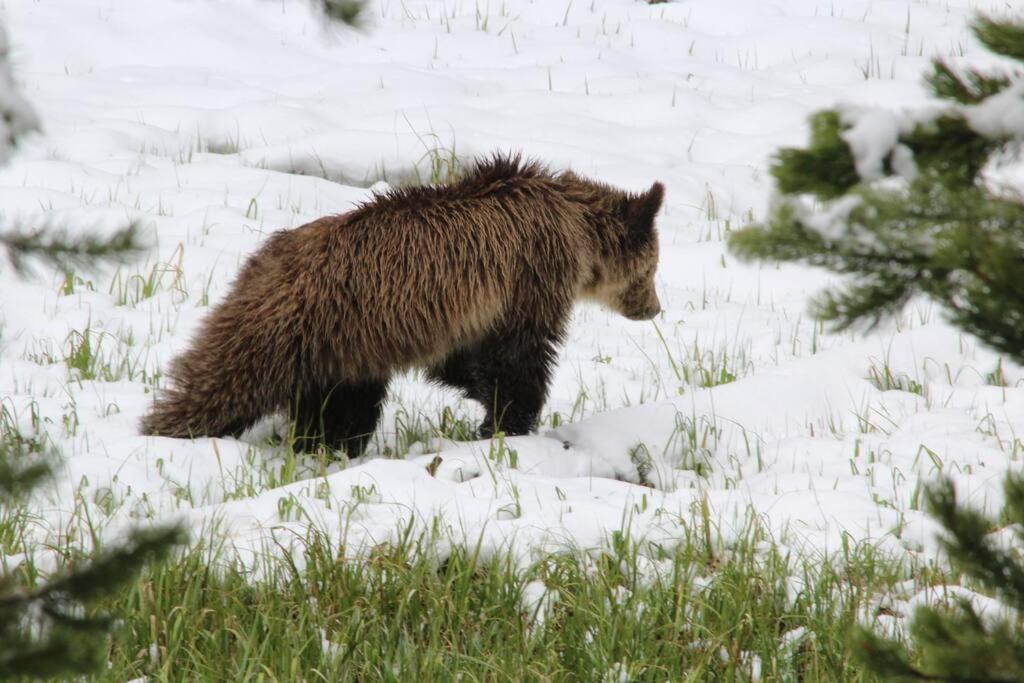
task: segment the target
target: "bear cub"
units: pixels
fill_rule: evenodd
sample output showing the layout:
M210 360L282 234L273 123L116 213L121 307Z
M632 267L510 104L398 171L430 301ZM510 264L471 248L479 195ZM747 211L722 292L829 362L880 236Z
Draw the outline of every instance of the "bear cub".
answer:
M498 155L477 161L460 180L447 185L394 189L344 214L325 217L296 229L274 233L245 263L227 296L208 315L189 349L173 361L167 373L174 386L162 391L140 425L144 434L177 437L238 435L265 415L287 409L296 422L297 448L322 444L357 455L363 451L378 422L390 377L411 367L425 368L429 379L459 389L487 409L480 435L529 433L536 425L574 302L592 299L632 320L649 320L662 310L653 283L659 255L655 218L663 202L664 185L655 182L646 193L632 194L566 171L559 174L517 156Z

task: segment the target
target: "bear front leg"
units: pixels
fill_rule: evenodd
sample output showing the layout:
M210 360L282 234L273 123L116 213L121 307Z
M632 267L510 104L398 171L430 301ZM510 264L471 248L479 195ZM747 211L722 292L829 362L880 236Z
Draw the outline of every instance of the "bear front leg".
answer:
M545 402L561 336L558 331L539 327L524 326L491 337L479 350L475 358L480 378L474 397L485 405L486 417L480 429L481 437L488 438L498 431L511 435L527 434L535 428Z
M296 450L311 450L321 443L332 449L346 451L349 457L356 457L362 454L378 423L387 391L387 382L370 381L358 383L342 383L329 388L309 388L300 397L296 409Z

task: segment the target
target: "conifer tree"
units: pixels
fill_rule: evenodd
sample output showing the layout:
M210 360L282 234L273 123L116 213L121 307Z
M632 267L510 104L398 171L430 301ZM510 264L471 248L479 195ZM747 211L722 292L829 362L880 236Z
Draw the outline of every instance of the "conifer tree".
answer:
M729 239L730 248L740 258L803 262L852 276L845 287L827 291L812 303L812 313L841 330L860 322L875 323L899 309L914 295L923 294L939 302L953 323L1019 362L1024 362L1024 205L1020 188L1001 186L997 174L1003 159L1024 141L1024 78L1018 68L1012 76L968 70L961 72L938 60L927 78L931 90L946 104L929 110L897 114L881 110L849 108L823 111L812 115L810 143L806 149L782 149L771 169L780 193L767 222L735 232ZM1024 23L979 17L972 27L981 44L1012 61L1024 62Z
M814 314L840 330L862 322L873 324L902 307L913 295L926 295L939 303L953 323L1018 362L1024 362L1024 203L1021 188L999 183L999 167L1019 154L1024 133L1024 23L979 17L971 27L980 42L993 52L1018 63L1004 74L958 69L937 59L926 81L943 106L904 114L852 108L821 111L811 117L811 138L807 149L781 149L772 169L780 194L766 223L738 231L730 237L730 247L740 258L804 262L850 276L846 287L827 291L812 303ZM909 629L913 657L902 644L861 629L854 639L855 653L870 671L893 679L992 683L1024 680L1024 562L1019 551L1000 547L988 535L997 525L978 512L958 506L952 483L945 481L926 489L927 508L946 530L941 544L955 568L1010 608L1012 616L982 617L966 599L949 609L920 607ZM1017 525L1017 540L1024 543L1024 476L1008 477L1004 521Z

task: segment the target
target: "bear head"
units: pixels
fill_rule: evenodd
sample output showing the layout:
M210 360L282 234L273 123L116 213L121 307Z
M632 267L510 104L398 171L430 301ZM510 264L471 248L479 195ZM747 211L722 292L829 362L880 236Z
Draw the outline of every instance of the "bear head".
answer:
M595 301L631 320L651 320L661 312L661 305L655 287L655 277L659 255L659 243L655 220L664 199L664 186L657 181L645 192L638 194L627 193L609 186L570 175L569 180L587 188L591 206L595 208L592 215L594 233L597 239L597 247L589 278L583 286L583 298Z

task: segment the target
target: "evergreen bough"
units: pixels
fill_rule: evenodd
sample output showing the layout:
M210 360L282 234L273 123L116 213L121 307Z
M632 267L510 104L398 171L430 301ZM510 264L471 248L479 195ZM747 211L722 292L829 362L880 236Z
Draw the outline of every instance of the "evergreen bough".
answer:
M126 542L75 560L65 572L26 586L13 575L0 575L0 679L29 677L58 678L98 671L105 665L108 637L114 622L110 616L90 613L89 607L98 600L110 595L132 580L146 563L163 559L175 545L184 542L184 532L178 525L134 530ZM0 414L0 510L11 510L24 502L33 489L50 476L53 456L44 438L26 438L18 429L12 417L5 408Z
M364 25L366 12L366 0L316 0L321 11L328 19L360 29Z
M1009 76L972 70L960 71L936 59L926 82L944 106L898 116L877 110L827 110L812 115L810 142L806 149L782 149L771 168L780 193L767 222L738 231L729 238L730 249L741 258L802 262L852 277L846 286L826 291L812 303L813 314L841 330L860 323L876 324L916 295L925 295L940 303L954 324L1020 363L1024 363L1024 206L1019 188L996 187L993 180L1003 160L1019 151L1024 137L1024 77L1018 67ZM909 629L914 656L901 644L862 628L853 639L854 653L872 673L900 680L1000 683L1024 679L1024 565L1019 550L1002 548L987 535L998 526L981 513L958 506L953 484L944 481L925 490L927 508L946 530L940 542L955 568L1009 608L1011 616L983 618L966 598L958 600L951 610L925 606L917 609ZM999 21L983 16L973 22L973 32L988 49L1011 60L1024 63L1024 21ZM1006 503L1003 520L1017 526L1016 540L1024 545L1024 476L1012 475L1005 481Z
M939 545L949 557L953 567L1009 608L1014 616L983 617L966 598L958 599L952 609L922 606L915 611L909 632L913 644L916 663L912 661L903 645L864 629L857 631L852 642L854 653L867 669L888 678L902 680L990 683L1024 682L1024 631L1021 617L1024 613L1024 568L1019 549L1002 547L987 534L998 525L981 513L958 506L954 488L948 480L926 489L926 505L929 512L946 529ZM1024 477L1012 474L1005 483L1006 504L1003 515L1005 523L1016 525L1015 540L1024 544Z
M133 221L110 236L84 235L73 235L47 227L36 227L29 230L15 229L0 232L0 245L6 253L6 257L16 274L23 275L28 273L31 263L38 262L59 269L87 268L98 259L109 260L124 260L140 251L139 226Z
M996 187L986 170L998 170L1001 158L1024 140L1024 79L1018 69L1011 77L970 70L960 72L937 60L926 80L931 90L945 105L924 111L899 114L852 108L821 111L812 116L810 142L806 149L781 149L771 170L780 193L767 222L732 233L728 246L739 258L802 262L852 276L847 286L828 290L812 301L812 313L841 330L866 321L870 325L897 311L914 295L923 294L940 303L954 324L1019 362L1024 362L1024 209L1019 188ZM1024 23L980 17L972 24L975 35L990 51L1024 63Z
M10 48L6 32L0 26L0 164L5 163L14 152L17 145L26 134L39 128L39 120L37 114L16 85L11 65Z
M182 528L176 526L134 531L126 542L79 559L68 571L32 585L22 585L14 575L0 575L0 679L32 677L61 678L100 670L106 663L107 639L114 620L106 615L89 614L89 606L132 580L145 563L163 558L175 545L184 541ZM97 261L126 258L139 250L137 225L130 224L108 237L77 236L44 227L0 232L0 260L5 256L17 275L26 275L32 262L62 267L88 267ZM23 436L6 408L0 411L0 511L9 511L22 502L51 472L52 455L41 438L30 439ZM6 40L0 29L0 158L2 164L17 144L22 134L38 126L34 113L13 86L7 61Z

